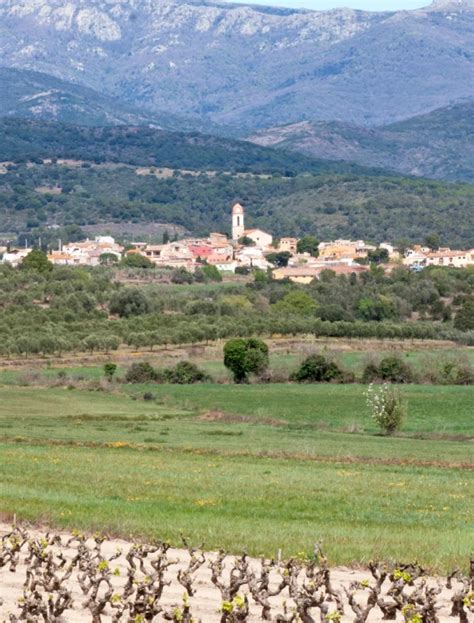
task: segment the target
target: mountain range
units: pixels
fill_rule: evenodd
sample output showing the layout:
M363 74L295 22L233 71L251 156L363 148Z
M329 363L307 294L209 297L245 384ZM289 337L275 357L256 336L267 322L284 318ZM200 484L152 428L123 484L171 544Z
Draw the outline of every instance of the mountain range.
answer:
M249 140L264 146L299 152L313 157L354 162L361 165L384 168L406 174L451 180L462 180L474 182L474 99L467 102L439 109L411 119L381 127L367 127L339 122L303 122L265 129L251 136Z
M138 107L141 116L172 115L229 126L247 134L260 128L305 121L335 121L365 126L386 125L474 97L474 0L438 0L427 8L410 11L368 12L344 9L325 11L296 10L194 0L0 0L0 65L12 69L34 71L86 88L118 102L107 114L120 120ZM57 99L53 92L42 108L54 109ZM99 109L106 103L95 97Z

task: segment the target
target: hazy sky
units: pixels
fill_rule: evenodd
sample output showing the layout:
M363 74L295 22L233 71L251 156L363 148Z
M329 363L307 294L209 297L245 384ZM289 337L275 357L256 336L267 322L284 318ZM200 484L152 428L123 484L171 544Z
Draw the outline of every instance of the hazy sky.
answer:
M349 7L357 9L373 11L413 9L429 5L432 0L378 0L303 0L248 0L244 3L291 7L292 8L307 8L317 10L322 10L340 7Z

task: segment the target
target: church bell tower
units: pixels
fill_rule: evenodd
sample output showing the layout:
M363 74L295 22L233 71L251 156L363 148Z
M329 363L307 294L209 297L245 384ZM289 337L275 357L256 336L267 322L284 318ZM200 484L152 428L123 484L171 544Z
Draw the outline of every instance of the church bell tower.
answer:
M232 211L232 240L236 241L243 237L245 229L244 224L244 208L238 203L233 206Z

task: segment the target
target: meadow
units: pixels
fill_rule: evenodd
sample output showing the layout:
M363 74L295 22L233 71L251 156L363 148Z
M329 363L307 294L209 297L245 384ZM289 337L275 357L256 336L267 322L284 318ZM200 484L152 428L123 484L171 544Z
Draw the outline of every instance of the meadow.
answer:
M12 372L0 388L1 507L3 514L72 529L103 530L112 534L167 538L176 545L182 532L211 549L221 546L233 552L273 555L281 547L284 557L310 549L314 541L322 539L332 564L363 564L374 558L405 560L416 558L433 570L445 570L467 560L474 539L472 457L474 387L408 386L402 388L410 413L399 435L391 438L380 436L365 408L362 385L315 385L299 386L284 384L238 386L219 384L187 386L157 385L144 386L113 385L105 391L75 388L15 384ZM153 400L143 400L144 393L151 393Z

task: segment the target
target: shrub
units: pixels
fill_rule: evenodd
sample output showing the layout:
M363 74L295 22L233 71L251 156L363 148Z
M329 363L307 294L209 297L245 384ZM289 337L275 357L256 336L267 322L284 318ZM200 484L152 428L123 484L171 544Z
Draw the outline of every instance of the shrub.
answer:
M246 266L237 266L235 269L235 274L238 275L249 275L250 273L250 268Z
M316 355L311 355L305 359L298 370L292 375L291 380L304 383L342 382L344 376L343 372L335 362L329 360L323 355L314 354Z
M269 384L276 383L281 384L289 382L289 376L287 371L283 369L275 370L266 369L256 377L256 382L260 384Z
M184 268L180 267L182 268L177 268L172 271L171 275L171 279L172 283L177 284L189 284L193 283L194 279L192 274Z
M474 384L474 370L468 359L460 357L460 358L448 360L442 363L441 368L440 379L443 384L464 385L470 385Z
M397 355L390 355L381 359L378 365L373 362L369 362L366 366L364 370L362 379L364 383L372 383L378 381L383 381L400 384L413 382L413 372L410 366Z
M413 381L413 373L411 367L399 357L395 355L391 355L382 359L378 367L380 380L387 381L393 383L409 383Z
M385 434L390 435L399 430L406 415L406 407L403 401L399 390L387 384L378 387L370 384L365 394L367 405L373 419Z
M158 380L159 376L157 372L150 363L146 362L138 362L133 364L127 371L125 377L125 381L128 383L141 383L154 382Z
M367 363L364 369L362 377L362 382L366 384L373 383L379 379L379 373L378 366L375 362L371 362Z
M166 369L164 372L165 381L174 384L191 384L203 382L208 382L212 380L210 376L191 362L187 361L180 361L174 368Z
M201 267L202 272L207 280L218 282L222 282L222 276L220 272L215 265L208 265L206 264Z
M117 365L113 363L109 362L104 364L103 368L104 372L104 374L107 380L112 381L113 377L115 374L117 369Z
M339 304L327 304L322 308L318 309L317 314L323 321L327 321L334 322L343 320L347 321L351 320L350 314Z

